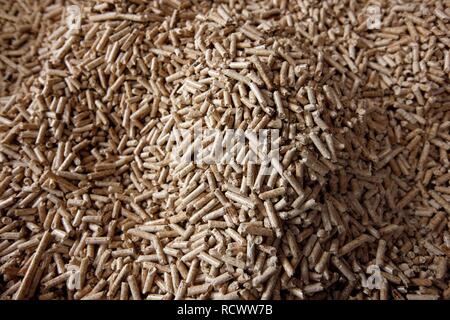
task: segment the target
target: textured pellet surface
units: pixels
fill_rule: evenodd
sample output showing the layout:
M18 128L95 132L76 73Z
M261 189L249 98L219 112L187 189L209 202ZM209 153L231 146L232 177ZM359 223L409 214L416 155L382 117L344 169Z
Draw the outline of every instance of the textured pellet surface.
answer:
M450 253L450 163L450 3L446 1L291 1L224 1L138 0L108 1L0 0L0 299L348 299L450 299L448 264ZM269 131L268 140L259 138Z

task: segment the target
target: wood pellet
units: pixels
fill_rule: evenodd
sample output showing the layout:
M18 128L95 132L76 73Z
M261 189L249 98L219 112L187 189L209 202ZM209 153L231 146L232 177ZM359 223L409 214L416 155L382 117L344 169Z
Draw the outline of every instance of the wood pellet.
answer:
M139 0L126 1L0 0L0 299L135 300L231 299L252 300L423 300L450 299L449 259L450 255L450 2L446 0L404 1L225 0L221 1Z

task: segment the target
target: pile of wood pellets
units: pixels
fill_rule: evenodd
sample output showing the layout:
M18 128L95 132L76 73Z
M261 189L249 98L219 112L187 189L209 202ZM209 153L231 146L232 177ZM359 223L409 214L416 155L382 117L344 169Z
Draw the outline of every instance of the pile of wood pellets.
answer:
M450 278L448 270L450 254L450 4L448 0L381 1L338 0L221 0L106 0L90 1L34 0L0 1L0 299L81 300L114 299L242 299L309 300L313 299L394 300L450 299ZM235 146L220 157L211 157L213 151L229 142ZM257 133L264 130L277 139L256 140ZM196 128L220 134L195 136ZM232 143L244 134L249 143ZM193 147L202 146L199 156ZM173 136L182 139L181 148Z

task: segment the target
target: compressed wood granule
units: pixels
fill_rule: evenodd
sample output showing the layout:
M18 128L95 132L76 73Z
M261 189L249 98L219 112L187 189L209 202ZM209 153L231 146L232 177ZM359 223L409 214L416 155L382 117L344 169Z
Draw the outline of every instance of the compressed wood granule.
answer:
M336 1L290 0L250 1L110 0L106 1L0 0L0 299L140 300L175 299L396 299L449 299L450 215L450 1Z

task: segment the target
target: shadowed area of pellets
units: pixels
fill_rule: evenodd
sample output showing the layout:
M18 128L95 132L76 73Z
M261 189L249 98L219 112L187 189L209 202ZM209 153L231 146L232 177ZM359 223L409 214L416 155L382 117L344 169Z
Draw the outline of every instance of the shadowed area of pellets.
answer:
M124 299L290 299L449 299L450 213L450 81L450 3L446 1L283 1L184 1L178 0L70 1L0 0L0 299Z

